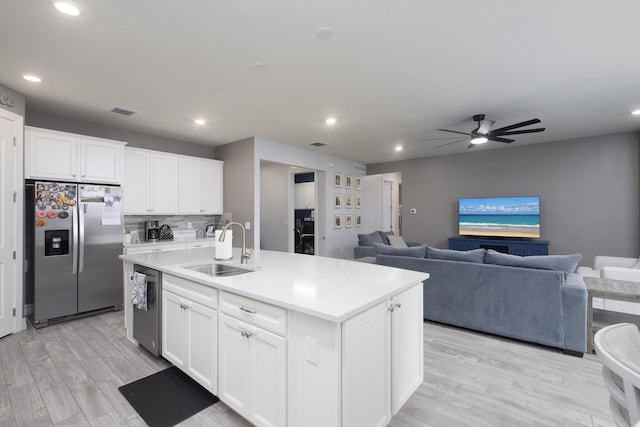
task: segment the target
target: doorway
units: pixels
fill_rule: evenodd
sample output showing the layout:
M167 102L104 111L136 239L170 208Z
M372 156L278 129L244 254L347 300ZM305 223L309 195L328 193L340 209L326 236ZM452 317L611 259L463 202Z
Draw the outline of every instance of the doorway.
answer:
M316 230L315 221L316 195L316 175L314 171L292 172L291 177L294 189L293 194L293 251L296 253L315 255L316 241L315 242Z

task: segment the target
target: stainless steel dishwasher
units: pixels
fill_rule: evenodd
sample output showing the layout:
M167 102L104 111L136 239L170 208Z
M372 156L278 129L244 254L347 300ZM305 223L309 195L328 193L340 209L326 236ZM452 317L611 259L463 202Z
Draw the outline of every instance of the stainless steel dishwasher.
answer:
M133 310L133 338L142 346L156 356L160 356L162 352L161 340L162 334L162 312L161 308L162 296L162 273L158 271L140 265L134 264L134 274L139 273L145 275L147 287L146 299L147 305L146 309L138 308L135 304Z

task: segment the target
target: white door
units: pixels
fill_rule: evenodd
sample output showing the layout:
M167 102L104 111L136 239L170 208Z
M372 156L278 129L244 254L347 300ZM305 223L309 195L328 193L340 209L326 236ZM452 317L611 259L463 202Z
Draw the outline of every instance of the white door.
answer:
M77 180L77 142L75 136L61 132L36 129L27 129L25 133L27 138L26 152L28 152L26 177L33 178L55 179L62 180L73 181Z
M223 162L215 161L202 160L202 169L203 189L202 202L203 212L206 214L223 214Z
M179 176L178 157L173 155L153 154L150 157L150 179L149 183L150 193L150 214L156 215L161 214L176 214L178 210Z
M394 298L394 310L392 316L392 403L393 415L397 413L423 381L423 373L424 369L423 360L423 326L424 322L423 315L423 285L421 284L406 291Z
M187 312L187 327L186 331L187 345L187 373L200 384L213 394L217 394L217 315L216 311L195 302L189 301Z
M250 402L251 413L248 419L258 426L286 426L286 339L258 328L253 328L250 340L251 349L250 356L250 388L251 397Z
M118 142L114 142L100 141L92 139L79 139L80 159L80 180L85 182L98 183L105 183L120 184L122 175L121 170L124 146Z
M0 193L1 197L0 204L0 337L7 335L14 332L14 309L17 305L15 300L18 289L22 289L22 281L19 276L17 253L18 249L18 232L22 232L18 217L18 191L17 186L23 183L18 179L21 171L18 164L22 157L18 155L18 148L22 149L21 144L17 145L17 139L22 132L22 118L12 113L0 110Z
M249 341L246 336L249 325L223 314L219 314L219 369L218 373L219 385L219 398L238 413L247 417L249 402L248 394L249 386Z
M162 296L162 353L163 357L178 367L184 370L186 355L186 341L184 333L185 329L185 313L183 307L183 301L179 296L167 291L163 291Z
M202 214L202 161L192 158L179 158L179 214Z
M360 314L346 321L343 325L343 364L342 368L343 386L343 426L361 426L382 427L387 425L391 418L391 314L389 302L383 302Z
M149 154L133 149L126 148L124 154L124 172L123 180L124 202L124 213L128 215L144 214L148 214L149 204Z

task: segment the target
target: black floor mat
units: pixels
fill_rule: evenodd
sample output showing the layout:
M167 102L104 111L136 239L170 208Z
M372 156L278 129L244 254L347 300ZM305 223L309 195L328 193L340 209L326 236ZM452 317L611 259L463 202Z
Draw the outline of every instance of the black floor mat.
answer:
M165 370L120 387L119 389L122 394L150 427L174 426L220 400L174 366Z

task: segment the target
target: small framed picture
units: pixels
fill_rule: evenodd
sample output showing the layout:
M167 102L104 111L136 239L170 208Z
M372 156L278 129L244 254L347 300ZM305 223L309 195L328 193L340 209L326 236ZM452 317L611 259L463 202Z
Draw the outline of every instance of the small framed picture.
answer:
M338 229L342 228L342 214L334 214L333 218L334 228L334 229Z
M342 208L343 203L342 196L343 198L342 194L338 193L334 193L334 209L338 209Z
M355 177L355 189L358 190L362 190L362 177Z
M344 188L347 189L352 189L353 187L353 176L349 175L345 175L345 179Z
M345 194L344 197L344 205L346 209L349 209L353 207L353 195L351 194Z
M361 227L362 225L362 215L360 214L355 214L355 226L357 227Z
M341 188L342 186L342 174L338 173L334 173L333 178L334 176L334 187L337 188Z
M353 219L352 214L345 214L345 228L351 228L352 226Z
M356 209L360 209L362 206L362 196L360 195L356 195L355 198L355 207Z

